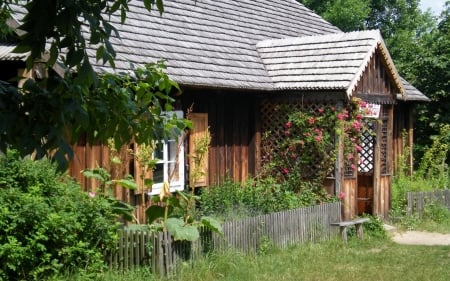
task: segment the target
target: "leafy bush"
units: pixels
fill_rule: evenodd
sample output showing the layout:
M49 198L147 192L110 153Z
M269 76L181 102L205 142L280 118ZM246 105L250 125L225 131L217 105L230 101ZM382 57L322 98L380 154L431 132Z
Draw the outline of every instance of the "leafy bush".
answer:
M42 280L62 272L68 271L84 275L98 272L103 269L103 253L107 248L115 243L118 228L117 217L114 212L114 201L108 198L83 192L78 184L58 173L53 165L46 160L32 161L28 159L19 159L16 152L8 152L6 156L0 158L0 280Z
M323 202L331 202L337 199L333 196L329 195L323 190L317 192L306 187L301 193L295 193L287 188L282 184L277 183L275 179L268 177L267 178L255 180L249 180L243 184L234 182L231 180L226 180L220 185L202 189L200 198L201 212L207 215L212 215L226 219L231 219L241 217L251 216L308 206L319 204Z
M427 219L439 224L447 223L450 222L450 213L449 209L445 206L444 205L433 202L428 204L427 204L424 209L422 217L423 219Z

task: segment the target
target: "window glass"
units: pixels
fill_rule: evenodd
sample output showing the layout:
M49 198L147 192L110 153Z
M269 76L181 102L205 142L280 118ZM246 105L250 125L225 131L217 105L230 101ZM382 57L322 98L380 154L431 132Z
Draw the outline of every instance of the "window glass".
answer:
M176 136L174 135L172 139L160 142L155 149L153 153L153 159L159 160L153 172L153 185L150 194L154 195L160 193L163 186L164 182L168 182L170 185L170 191L173 192L177 190L184 190L184 145L179 143L181 136ZM182 112L168 112L167 115L171 117L173 113L177 113L177 118L182 118Z

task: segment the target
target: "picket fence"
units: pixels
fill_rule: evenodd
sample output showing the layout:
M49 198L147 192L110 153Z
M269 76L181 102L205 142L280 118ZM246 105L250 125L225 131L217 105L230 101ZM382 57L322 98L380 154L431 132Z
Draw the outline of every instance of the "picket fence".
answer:
M224 236L202 229L200 239L194 242L180 241L173 241L172 237L166 232L149 233L149 231L123 230L119 233L120 238L115 251L108 254L107 259L110 268L122 270L131 269L145 265L151 267L152 272L163 275L168 275L182 262L188 262L211 252L221 253L229 249L234 249L246 253L257 253L269 245L284 248L290 245L313 241L326 240L339 235L339 229L330 225L340 220L341 212L341 203L338 202L291 210L224 222L222 226Z
M421 215L426 205L432 203L439 204L445 206L450 209L450 189L444 190L437 190L429 192L407 192L407 212L409 215L416 214Z

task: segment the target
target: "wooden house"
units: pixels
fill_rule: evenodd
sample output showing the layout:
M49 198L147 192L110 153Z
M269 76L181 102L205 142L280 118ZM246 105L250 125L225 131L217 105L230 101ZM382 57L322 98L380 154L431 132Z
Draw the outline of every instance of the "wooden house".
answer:
M373 133L363 140L362 161L356 171L344 166L342 151L333 172L323 185L331 194L346 193L344 215L347 219L364 212L384 217L388 215L392 177L398 156L405 146L402 131L408 132L407 145L412 146L412 106L414 102L428 100L425 96L399 76L379 31L365 31L344 33L296 1L244 0L229 1L221 0L165 0L163 16L156 11L148 12L140 1L130 2L125 24L120 24L120 14L111 18L121 37L111 39L117 53L115 70L95 62L95 47L88 50L95 68L100 72L105 71L127 72L131 63L141 65L161 59L166 61L168 75L180 84L184 94L177 98L178 109L183 112L192 107L194 126L190 141L185 142L185 155L193 149L192 135L201 135L207 127L212 132L204 178L190 185L206 186L221 182L227 177L237 181L243 181L259 174L262 163L271 156L265 154L273 144L274 138L264 139L262 135L275 124L284 122L278 106L283 105L300 110L306 106L312 108L328 104L341 107L348 103L351 97L358 97L377 108L377 114L371 121ZM69 171L89 189L95 183L80 176L81 170L109 163L109 149L100 145L91 147L80 142L75 148L75 155ZM157 186L150 192L145 190L133 191L116 189L116 195L124 200L139 206L137 216L142 219L146 194L159 192ZM156 173L161 180L172 163L170 142L162 151L162 161ZM177 184L172 190L186 188L190 162L186 158L186 166L180 165ZM136 175L141 172L132 158L125 170Z

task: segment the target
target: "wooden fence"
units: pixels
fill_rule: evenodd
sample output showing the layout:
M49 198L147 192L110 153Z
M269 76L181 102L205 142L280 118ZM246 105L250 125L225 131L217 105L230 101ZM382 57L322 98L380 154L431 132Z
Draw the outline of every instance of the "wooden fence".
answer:
M152 233L145 231L138 231L124 230L120 232L120 238L115 252L108 254L108 262L111 268L122 270L129 269L144 265L151 266L152 272L163 275L170 274L180 261L191 261L212 251L223 252L229 249L234 249L246 253L256 253L269 243L274 246L282 248L295 244L311 241L319 241L329 239L338 235L339 229L330 225L340 220L341 212L341 203L333 203L246 218L234 221L228 221L222 224L223 236L205 230L201 231L200 239L192 243L184 241L173 241L170 235L164 232Z
M409 215L413 214L417 214L421 215L426 205L432 203L436 203L445 206L450 209L450 190L437 190L430 192L407 192L407 212Z

